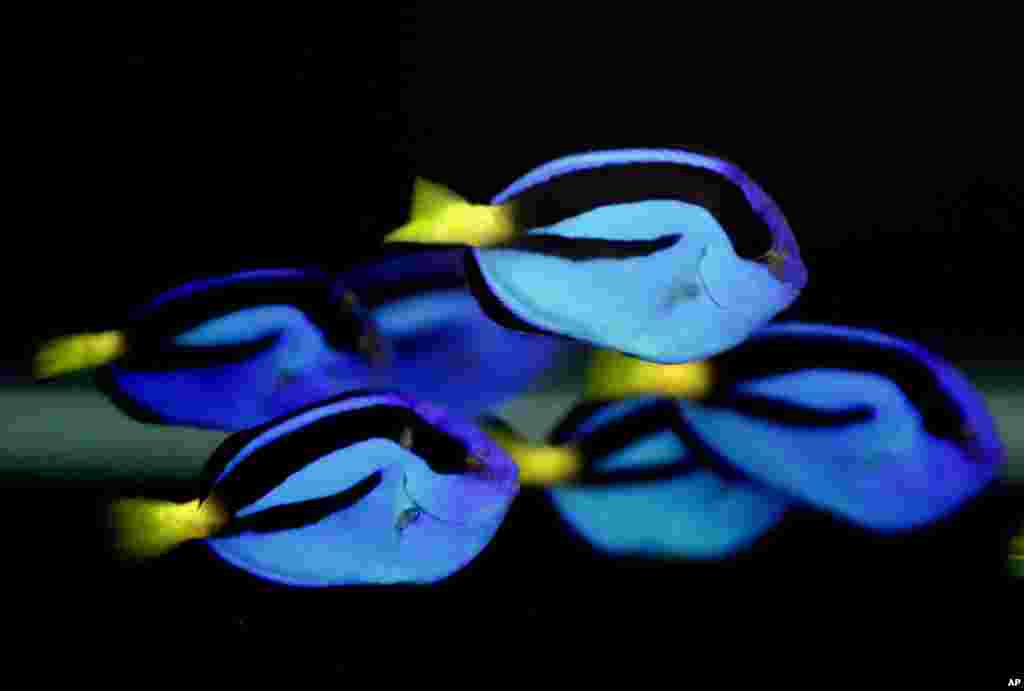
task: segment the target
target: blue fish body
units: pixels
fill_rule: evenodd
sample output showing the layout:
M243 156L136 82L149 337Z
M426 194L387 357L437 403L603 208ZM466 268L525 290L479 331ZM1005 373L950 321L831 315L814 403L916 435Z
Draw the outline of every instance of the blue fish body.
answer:
M559 159L531 171L494 198L493 204L514 203L518 224L527 230L518 238L497 246L472 248L467 254L467 271L475 293L491 318L514 328L554 333L656 362L673 363L705 358L734 346L797 299L808 278L789 225L771 198L737 167L722 160L683 151L634 149L585 153Z
M388 391L359 391L340 396L228 438L213 455L205 471L204 493L227 505L233 517L221 532L205 540L215 555L234 566L258 577L287 585L312 587L432 583L446 578L469 563L491 541L517 491L517 470L509 457L474 426L435 406Z
M129 356L102 369L96 380L117 406L130 415L145 422L237 431L258 425L287 412L348 390L387 383L366 347L373 330L369 318L354 305L345 304L334 278L315 270L279 269L253 271L197 281L172 289L145 304L130 317L128 329L135 344Z
M616 556L631 555L664 558L720 559L748 546L780 520L790 502L784 495L744 476L682 427L673 400L635 398L577 407L553 433L551 442L581 444L588 465L578 482L547 490L554 506L580 536L600 551Z
M740 346L712 360L719 390L704 402L679 401L681 415L703 439L744 472L803 501L879 531L909 529L944 517L987 485L998 473L1006 453L982 396L955 368L917 345L872 331L816 324L784 323L765 327Z
M514 396L521 394L536 377L549 368L575 346L563 339L509 330L488 318L469 290L463 271L463 250L444 249L404 253L361 264L342 275L341 282L356 295L373 320L382 339L390 344L387 368L392 385L418 398L429 400L463 417L473 418Z

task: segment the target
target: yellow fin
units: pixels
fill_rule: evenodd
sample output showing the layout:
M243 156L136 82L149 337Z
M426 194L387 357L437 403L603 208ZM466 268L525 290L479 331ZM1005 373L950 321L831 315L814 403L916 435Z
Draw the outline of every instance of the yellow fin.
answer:
M422 244L450 244L476 246L493 245L511 238L515 233L514 211L512 205L484 205L472 204L442 185L418 177L414 184L411 218L407 223L386 236L384 243L403 242Z
M571 446L559 446L533 443L504 424L484 423L482 428L512 459L518 467L520 484L524 486L539 486L544 487L569 483L579 475L583 464L582 457L577 449Z
M120 559L127 561L139 561L158 557L186 541L208 537L227 523L230 517L225 509L215 498L211 497L201 504L198 499L183 503L143 498L132 498L117 500L110 505L110 513L114 553Z
M50 378L79 370L97 367L117 359L127 351L127 339L122 331L107 331L106 332L77 334L53 339L45 343L36 353L33 364L33 374L38 379Z
M714 372L710 361L698 361L676 364L663 364L645 361L615 351L602 349L593 352L587 370L584 396L589 400L599 399L603 400L618 399L644 395L665 396L698 400L705 398L711 392L714 381Z

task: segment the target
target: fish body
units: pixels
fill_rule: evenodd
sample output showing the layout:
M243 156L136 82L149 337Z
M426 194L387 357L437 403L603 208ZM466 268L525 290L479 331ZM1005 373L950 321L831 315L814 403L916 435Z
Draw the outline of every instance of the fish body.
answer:
M981 395L957 369L919 345L871 330L794 322L768 325L738 347L710 360L714 375L713 390L702 400L679 399L680 416L710 445L748 475L808 503L883 532L912 528L946 516L992 481L1007 458L993 419Z
M163 293L136 310L125 324L126 353L99 370L96 382L125 413L146 422L236 431L258 425L289 411L347 390L386 383L375 363L383 346L373 330L372 321L330 275L313 269L266 269L195 281Z
M716 158L676 150L628 149L585 153L557 159L526 174L495 197L489 206L467 204L454 197L421 207L425 217L414 220L386 240L414 242L463 242L472 246L467 252L467 277L480 304L492 319L511 328L555 334L656 362L676 363L705 358L734 346L797 299L808 277L789 225L773 200L737 166Z
M391 385L414 397L432 401L457 415L473 418L523 391L543 372L575 346L563 339L510 330L489 319L469 291L463 270L463 250L451 248L438 250L424 248L368 261L342 274L340 281L357 296L375 324L382 339L389 344L389 359L386 366Z
M395 392L363 390L342 395L231 436L214 452L203 472L200 495L201 506L217 506L223 519L210 529L197 519L193 502L178 509L192 517L181 538L202 538L217 557L255 576L288 585L312 587L383 584L420 584L441 581L469 563L491 541L519 487L514 463L477 428L434 405L415 401Z
M573 450L578 467L555 482L545 482L552 503L576 533L595 548L610 555L703 559L722 558L745 548L780 521L791 501L785 495L742 473L695 435L679 415L675 399L636 396L625 399L587 402L575 407L551 433L542 461L549 464L555 450ZM545 476L532 470L531 457L539 454L504 443L521 466L522 479Z

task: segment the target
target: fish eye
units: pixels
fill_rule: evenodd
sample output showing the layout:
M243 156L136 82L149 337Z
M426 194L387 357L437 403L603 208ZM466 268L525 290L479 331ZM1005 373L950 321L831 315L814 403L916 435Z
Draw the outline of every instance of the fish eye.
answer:
M434 473L442 475L464 474L483 469L483 462L471 453L465 443L416 416L399 432L396 442L421 458Z

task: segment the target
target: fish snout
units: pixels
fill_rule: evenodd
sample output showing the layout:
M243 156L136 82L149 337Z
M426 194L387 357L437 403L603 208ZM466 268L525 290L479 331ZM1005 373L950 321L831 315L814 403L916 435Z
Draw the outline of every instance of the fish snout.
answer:
M768 320L790 304L799 292L778 278L779 267L767 262L746 260L737 256L731 248L723 244L711 244L705 248L704 253L698 265L698 274L701 284L712 302L720 308L742 316L753 324L758 324Z

